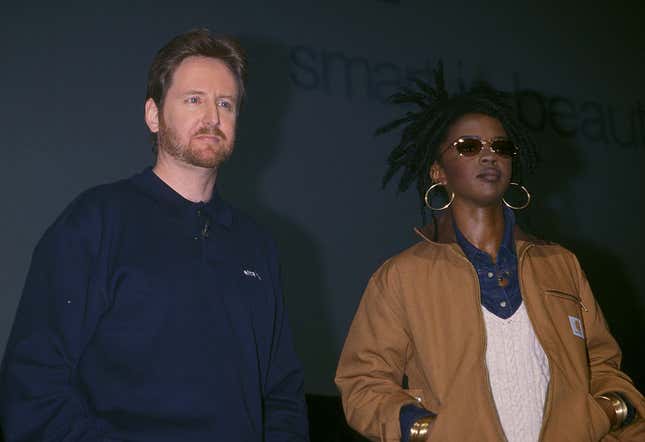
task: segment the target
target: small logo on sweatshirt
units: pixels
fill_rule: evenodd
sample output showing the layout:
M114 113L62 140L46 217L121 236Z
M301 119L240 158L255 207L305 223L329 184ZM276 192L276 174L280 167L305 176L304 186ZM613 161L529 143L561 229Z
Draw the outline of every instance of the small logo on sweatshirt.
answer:
M568 316L569 320L572 331L574 335L584 339L584 333L583 329L582 322L579 318L572 316Z
M244 269L242 273L246 276L255 278L259 280L263 280L262 279L260 275L254 271L246 269Z

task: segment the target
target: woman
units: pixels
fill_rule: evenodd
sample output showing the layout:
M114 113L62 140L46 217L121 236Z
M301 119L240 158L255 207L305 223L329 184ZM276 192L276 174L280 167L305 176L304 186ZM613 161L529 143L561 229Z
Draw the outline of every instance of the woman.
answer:
M393 97L395 102L413 104L420 109L383 128L382 132L404 125L401 141L389 158L390 167L385 182L403 168L399 189L404 190L414 181L424 202L438 214L429 225L417 231L422 241L385 262L370 279L350 329L340 359L336 378L349 424L370 439L386 441L607 441L645 441L645 401L627 376L619 370L620 351L605 322L575 255L559 245L531 238L516 225L513 210L527 206L531 196L519 182L523 172L534 167L535 147L514 117L506 95L481 85L451 97L445 90L440 66L434 88L419 81L416 90L407 89ZM522 202L504 199L511 187L525 196ZM439 204L434 197L443 187L448 198Z

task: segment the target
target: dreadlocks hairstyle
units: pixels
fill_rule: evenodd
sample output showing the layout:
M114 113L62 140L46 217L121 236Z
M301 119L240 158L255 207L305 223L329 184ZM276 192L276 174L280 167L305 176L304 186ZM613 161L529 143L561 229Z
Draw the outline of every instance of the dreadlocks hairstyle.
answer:
M377 129L375 134L379 135L397 129L401 129L401 138L387 158L388 168L382 180L383 189L397 173L402 170L398 186L398 192L406 191L415 180L420 199L422 221L426 222L423 198L426 190L431 184L429 173L430 167L439 157L442 144L449 128L454 122L465 114L474 113L486 114L500 121L510 139L519 149L519 153L512 161L512 180L521 183L524 174L533 170L537 162L537 148L525 127L520 123L513 111L511 94L496 90L486 83L481 81L475 83L468 89L455 94L449 94L445 87L443 65L441 60L434 71L434 86L419 79L413 79L415 88L405 87L388 99L392 104L414 106L414 110L407 111L405 115Z

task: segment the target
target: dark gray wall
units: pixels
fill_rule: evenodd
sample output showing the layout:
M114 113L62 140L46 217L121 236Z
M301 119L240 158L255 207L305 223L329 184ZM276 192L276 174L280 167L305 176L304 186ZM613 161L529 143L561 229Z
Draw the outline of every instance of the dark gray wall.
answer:
M584 11L577 7L478 2L373 1L265 2L242 0L235 2L166 2L95 6L4 7L0 21L2 64L0 71L0 199L0 354L4 348L34 245L64 206L83 189L137 172L152 161L143 115L146 70L155 52L171 36L199 25L239 36L250 53L251 69L248 101L241 117L238 149L217 183L223 195L270 227L281 247L285 290L298 351L305 363L307 391L334 394L333 375L338 354L367 278L385 258L415 242L411 228L420 222L416 196L379 190L385 158L396 137L373 138L374 129L400 112L385 105L383 99L412 73L422 76L442 57L451 90L480 76L505 89L530 89L518 104L523 117L534 129L545 159L541 170L528 182L535 202L524 218L536 233L571 247L579 256L625 354L625 368L644 387L645 364L642 347L645 312L645 282L642 270L642 174L645 133L644 87L645 59L642 10L620 5Z

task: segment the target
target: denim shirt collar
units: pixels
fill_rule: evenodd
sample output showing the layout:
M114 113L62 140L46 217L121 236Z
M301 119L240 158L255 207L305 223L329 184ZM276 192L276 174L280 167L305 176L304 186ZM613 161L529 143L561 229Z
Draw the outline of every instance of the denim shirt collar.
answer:
M498 254L498 261L504 261L508 259L516 259L516 255L515 246L513 238L513 232L515 224L515 216L512 210L504 205L503 209L504 221L504 230L502 242ZM474 264L477 262L487 262L491 260L490 256L485 252L472 245L460 231L457 226L453 218L452 222L457 242L464 252L468 260Z

